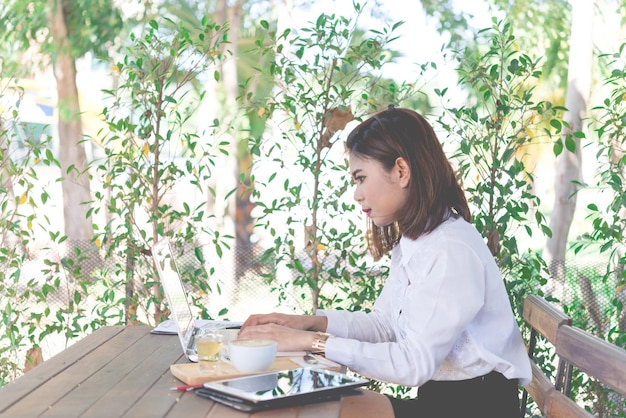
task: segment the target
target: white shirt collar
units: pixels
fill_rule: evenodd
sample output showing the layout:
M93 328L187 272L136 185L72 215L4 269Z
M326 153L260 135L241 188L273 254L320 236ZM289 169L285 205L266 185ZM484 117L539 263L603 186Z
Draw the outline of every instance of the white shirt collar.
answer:
M402 236L398 245L399 251L399 263L402 267L406 266L416 253L427 250L430 247L429 243L438 232L440 227L448 223L456 221L458 217L450 216L438 227L429 233L425 234L414 240L408 237Z

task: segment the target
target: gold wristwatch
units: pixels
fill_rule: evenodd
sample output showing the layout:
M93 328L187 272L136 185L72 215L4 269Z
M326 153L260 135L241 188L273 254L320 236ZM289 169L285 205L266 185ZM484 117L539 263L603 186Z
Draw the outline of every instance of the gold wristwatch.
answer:
M328 339L328 338L333 337L333 335L328 333L322 332L316 332L315 337L311 346L311 351L314 353L325 353L326 343Z

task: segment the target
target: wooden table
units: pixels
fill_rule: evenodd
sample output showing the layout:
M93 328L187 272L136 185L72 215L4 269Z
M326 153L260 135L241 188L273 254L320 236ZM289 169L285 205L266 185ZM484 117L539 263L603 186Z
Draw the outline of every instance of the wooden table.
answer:
M109 326L100 329L0 389L0 417L78 417L181 417L242 418L246 417L307 418L339 417L342 401L312 404L251 414L243 413L200 397L191 392L170 391L171 387L181 384L169 371L170 364L186 362L177 337L170 335L152 335L149 327L129 326Z

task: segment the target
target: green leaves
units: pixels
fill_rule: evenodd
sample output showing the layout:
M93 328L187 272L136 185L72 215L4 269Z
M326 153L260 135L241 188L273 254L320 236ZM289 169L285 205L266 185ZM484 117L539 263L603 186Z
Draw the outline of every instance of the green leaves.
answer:
M281 121L277 135L262 139L253 149L257 164L265 168L267 175L256 175L256 204L260 210L259 224L269 230L274 238L276 260L290 269L303 300L311 300L310 310L329 305L359 309L370 306L367 299L372 293L355 291L350 283L352 273L359 277L357 286L372 289L374 278L359 271L367 265L362 263L356 268L349 266L349 260L365 253L362 226L356 227L353 218L354 206L350 192L349 177L340 137L348 122L390 103L400 103L415 93L415 85L382 78L383 68L395 54L391 46L401 21L366 32L357 29L355 23L361 10L355 3L355 19L350 19L329 13L316 16L309 23L285 36L274 37L269 24L260 23L267 32L261 35L265 41L258 55L273 58L258 70L275 80L276 87L271 98L248 96L255 105L249 112L257 114L260 109L267 110ZM341 289L341 294L330 294Z
M538 234L550 234L545 218L538 210L540 201L533 191L532 175L525 164L524 149L544 132L548 140L562 129L561 121L554 115L555 106L547 102L533 103L533 84L528 81L536 77L539 71L538 60L534 60L518 50L512 27L508 22L495 21L493 26L480 32L480 43L489 46L479 54L458 55L459 73L464 87L475 94L475 101L459 108L447 109L447 113L439 119L448 136L458 147L451 161L458 168L470 204L473 208L473 220L478 230L482 233L508 282L510 292L514 298L523 297L523 286L531 286L546 273L545 266L534 261L542 259L538 253L519 254L518 241L524 234L536 240ZM559 142L555 141L555 147L559 147ZM440 90L437 95L444 96Z
M107 158L96 166L97 177L104 179L105 193L96 194L106 211L107 223L98 227L97 239L106 245L107 251L126 260L102 278L99 284L107 288L101 299L101 312L106 317L159 322L164 312L164 302L149 254L150 245L162 239L169 239L178 256L183 259L188 255L190 265L179 266L183 281L198 293L209 291L209 278L215 270L207 260L221 257L234 238L209 229L208 223L214 216L202 202L191 204L211 189L217 156L226 153L231 143L220 134L221 121L215 118L210 125L202 120L204 131L200 131L194 119L205 93L198 80L212 77L219 82L221 73L216 68L225 57L221 51L226 38L226 27L220 27L205 16L192 25L168 18L150 20L141 36L132 36L122 63L118 64L119 88L108 91L107 104L102 113L108 128L100 139ZM116 287L131 293L133 298L123 301L121 315L119 298L113 293ZM194 245L199 237L210 240L208 246ZM146 320L123 308L146 313ZM110 281L110 276L123 278L119 281Z

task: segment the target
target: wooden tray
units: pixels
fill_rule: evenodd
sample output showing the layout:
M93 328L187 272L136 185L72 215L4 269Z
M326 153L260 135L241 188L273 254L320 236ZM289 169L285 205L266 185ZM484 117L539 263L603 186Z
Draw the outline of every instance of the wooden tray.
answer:
M235 369L233 365L228 362L222 362L219 367L216 374L200 374L198 363L193 363L171 364L170 369L172 375L188 385L195 385L210 381L227 378L243 376L268 372L293 369L304 366L296 362L292 361L291 357L277 357L270 368L261 372L253 373L242 373ZM321 367L331 370L339 371L341 367L340 365L324 358L316 367Z

